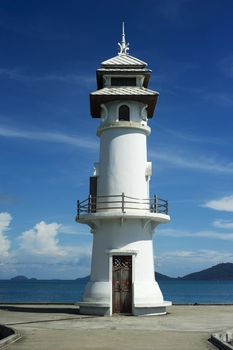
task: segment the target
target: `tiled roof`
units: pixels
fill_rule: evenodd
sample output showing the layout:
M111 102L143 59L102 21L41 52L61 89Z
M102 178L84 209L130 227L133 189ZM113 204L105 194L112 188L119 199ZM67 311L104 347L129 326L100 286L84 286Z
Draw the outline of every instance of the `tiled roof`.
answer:
M147 65L148 64L130 55L126 54L121 54L123 55L119 55L105 61L101 63L102 67L109 66L137 66L146 67Z
M140 72L145 73L150 72L152 71L146 68L127 68L117 67L119 68L115 67L109 67L107 68L101 68L96 71L99 72L110 72L108 71L115 72Z
M125 96L134 95L158 95L159 93L155 91L141 87L127 87L123 86L125 87L106 87L102 89L100 89L90 94L93 95L117 95L115 96L122 95L127 95Z

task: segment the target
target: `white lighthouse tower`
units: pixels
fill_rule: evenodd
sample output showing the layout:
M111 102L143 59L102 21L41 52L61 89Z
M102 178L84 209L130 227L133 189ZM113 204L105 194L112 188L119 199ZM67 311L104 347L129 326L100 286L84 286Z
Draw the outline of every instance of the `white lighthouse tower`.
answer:
M111 315L115 313L126 313L136 315L156 315L166 313L166 307L172 303L164 300L160 288L155 280L152 236L154 230L159 223L169 223L168 202L155 196L151 196L149 192L149 183L152 172L152 163L147 161L147 138L150 134L151 130L147 123L148 119L152 118L159 93L147 88L151 73L146 63L128 54L128 45L125 40L124 26L118 55L101 63L101 68L97 70L97 91L90 94L91 114L93 118L100 118L100 124L97 130L100 142L99 162L94 164L94 172L90 179L90 189L88 199L78 202L77 222L89 225L93 234L91 276L84 293L83 301L79 303L81 314Z

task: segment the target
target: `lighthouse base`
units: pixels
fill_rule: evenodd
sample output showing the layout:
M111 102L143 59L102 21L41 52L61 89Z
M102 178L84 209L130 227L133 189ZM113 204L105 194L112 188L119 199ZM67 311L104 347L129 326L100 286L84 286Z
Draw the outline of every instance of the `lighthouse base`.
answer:
M167 313L166 308L167 306L171 306L173 304L169 301L163 301L162 303L147 305L149 304L135 304L132 311L132 315L135 316L155 316L164 315ZM103 303L80 302L79 302L76 304L79 306L79 310L80 314L87 315L109 316L110 316L114 315L109 304Z
M110 306L106 304L102 303L96 303L82 302L78 302L77 304L79 307L79 313L84 315L88 315L107 316L111 316L110 310Z
M145 305L141 304L137 304L134 306L133 315L138 316L155 316L164 315L167 313L166 308L167 306L171 306L172 304L172 302L168 301L163 301L162 303L149 305L147 304Z

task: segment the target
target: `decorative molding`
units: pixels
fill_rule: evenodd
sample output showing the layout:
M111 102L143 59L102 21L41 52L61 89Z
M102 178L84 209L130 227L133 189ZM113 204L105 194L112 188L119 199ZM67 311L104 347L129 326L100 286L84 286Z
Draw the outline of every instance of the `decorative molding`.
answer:
M100 107L101 105L101 120L102 122L106 121L106 120L108 116L108 110L105 104L101 104Z
M148 120L147 115L147 111L148 105L147 104L143 106L141 110L141 113L140 113L143 120L146 121Z
M119 255L137 255L139 251L138 250L122 249L113 249L109 250L106 250L106 254L110 255L108 256Z

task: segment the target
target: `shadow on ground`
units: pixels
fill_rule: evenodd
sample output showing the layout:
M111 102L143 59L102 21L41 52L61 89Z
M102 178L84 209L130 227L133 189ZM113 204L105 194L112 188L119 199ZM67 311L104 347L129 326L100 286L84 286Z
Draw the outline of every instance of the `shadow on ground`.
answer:
M1 340L15 333L14 332L12 329L2 325L0 325L0 340Z
M38 313L56 313L77 314L75 315L79 314L79 309L76 307L57 308L55 307L51 308L47 307L39 307L31 306L33 307L15 306L0 306L0 310L3 310L15 312L19 312Z

